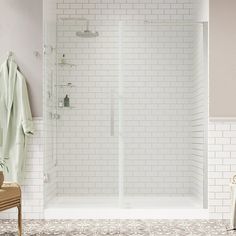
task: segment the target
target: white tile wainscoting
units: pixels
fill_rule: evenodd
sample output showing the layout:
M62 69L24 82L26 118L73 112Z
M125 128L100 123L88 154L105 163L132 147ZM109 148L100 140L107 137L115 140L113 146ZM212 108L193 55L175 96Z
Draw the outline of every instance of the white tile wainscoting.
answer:
M209 186L208 185L209 213L209 217L217 219L230 219L230 190L229 183L230 179L236 172L236 121L227 121L213 120L209 122L208 170ZM42 135L43 131L43 123L41 119L34 119L35 125L35 134L29 141L27 164L26 170L27 170L25 183L22 187L23 201L23 217L30 219L44 218L43 197L43 139ZM16 210L8 210L10 211L1 212L0 218L16 218Z
M208 194L208 199L210 217L217 219L230 219L230 212L231 198L229 182L231 177L236 174L236 119L227 120L213 119L209 122L208 135Z

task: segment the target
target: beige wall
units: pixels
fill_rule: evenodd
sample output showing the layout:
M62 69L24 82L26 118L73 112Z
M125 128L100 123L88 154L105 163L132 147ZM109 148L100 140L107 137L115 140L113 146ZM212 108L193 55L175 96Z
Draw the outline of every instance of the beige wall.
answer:
M42 83L43 79L42 58L42 43L43 39L42 26L42 0L0 0L0 59L1 63L5 59L7 51L10 50L14 52L16 60L27 79L31 105L33 116L42 116ZM33 52L36 51L40 51L40 57L36 57Z
M210 86L210 117L236 117L236 0L210 0L210 4L209 33L209 64Z

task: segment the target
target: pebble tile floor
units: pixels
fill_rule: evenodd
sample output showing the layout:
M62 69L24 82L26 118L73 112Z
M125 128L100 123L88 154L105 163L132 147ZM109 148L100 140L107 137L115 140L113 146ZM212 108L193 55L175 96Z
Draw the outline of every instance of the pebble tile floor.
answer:
M58 235L63 236L110 236L108 235L117 236L189 236L205 236L236 235L236 231L229 230L229 221L223 220L23 220L23 227L24 231L23 235L30 236ZM0 220L0 235L9 236L13 236L17 235L17 220Z

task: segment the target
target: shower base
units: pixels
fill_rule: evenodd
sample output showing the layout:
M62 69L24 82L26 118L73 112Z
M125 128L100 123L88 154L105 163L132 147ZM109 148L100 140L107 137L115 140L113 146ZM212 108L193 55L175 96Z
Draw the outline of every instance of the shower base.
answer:
M201 208L201 205L197 203L195 199L191 196L187 197L125 197L120 205L117 197L82 197L80 196L66 197L57 196L48 203L44 211L45 219L208 219L208 210Z

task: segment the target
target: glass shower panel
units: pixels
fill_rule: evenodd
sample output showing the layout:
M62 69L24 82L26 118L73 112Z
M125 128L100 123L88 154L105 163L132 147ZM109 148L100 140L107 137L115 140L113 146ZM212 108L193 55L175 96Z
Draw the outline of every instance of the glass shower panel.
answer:
M194 196L200 203L203 208L207 208L208 204L207 202L208 196L207 197L208 188L207 190L208 182L207 170L208 136L207 137L208 129L208 73L207 69L208 61L208 37L207 39L208 32L206 23L196 24L193 30L194 37L193 44L193 74L192 109L192 125L191 129L192 145L192 157L191 161L192 173L192 185L191 192Z
M122 78L122 123L123 171L124 190L122 195L124 207L161 207L163 197L183 198L183 205L187 201L191 202L195 197L202 197L203 181L203 161L205 153L196 153L196 149L205 149L198 142L198 134L202 135L204 132L205 112L199 107L199 103L208 101L199 95L207 80L203 82L202 69L202 24L177 23L123 22L122 27L121 48ZM195 40L197 34L199 41ZM202 203L200 200L199 208Z
M117 95L119 69L118 38L119 31L117 24L111 22L91 21L89 25L92 31L98 31L99 36L91 38L81 37L76 36L76 31L83 29L85 22L78 20L63 19L57 26L58 39L57 48L57 59L59 62L63 55L67 63L74 64L70 66L58 64L58 79L57 83L58 93L57 105L68 95L70 102L70 107L58 106L60 117L57 122L57 162L58 186L57 193L59 197L74 196L81 201L82 205L87 203L102 206L116 206L118 203L118 160Z
M207 76L204 67L207 48L204 46L203 25L187 23L164 23L137 21L108 21L98 20L88 22L92 32L98 31L98 37L79 37L78 31L83 32L86 23L83 18L59 18L47 27L45 37L44 94L45 142L45 202L51 206L72 205L76 203L76 207L103 207L156 208L173 206L201 207L207 191L205 186L207 159ZM64 106L64 99L69 96L69 106Z

